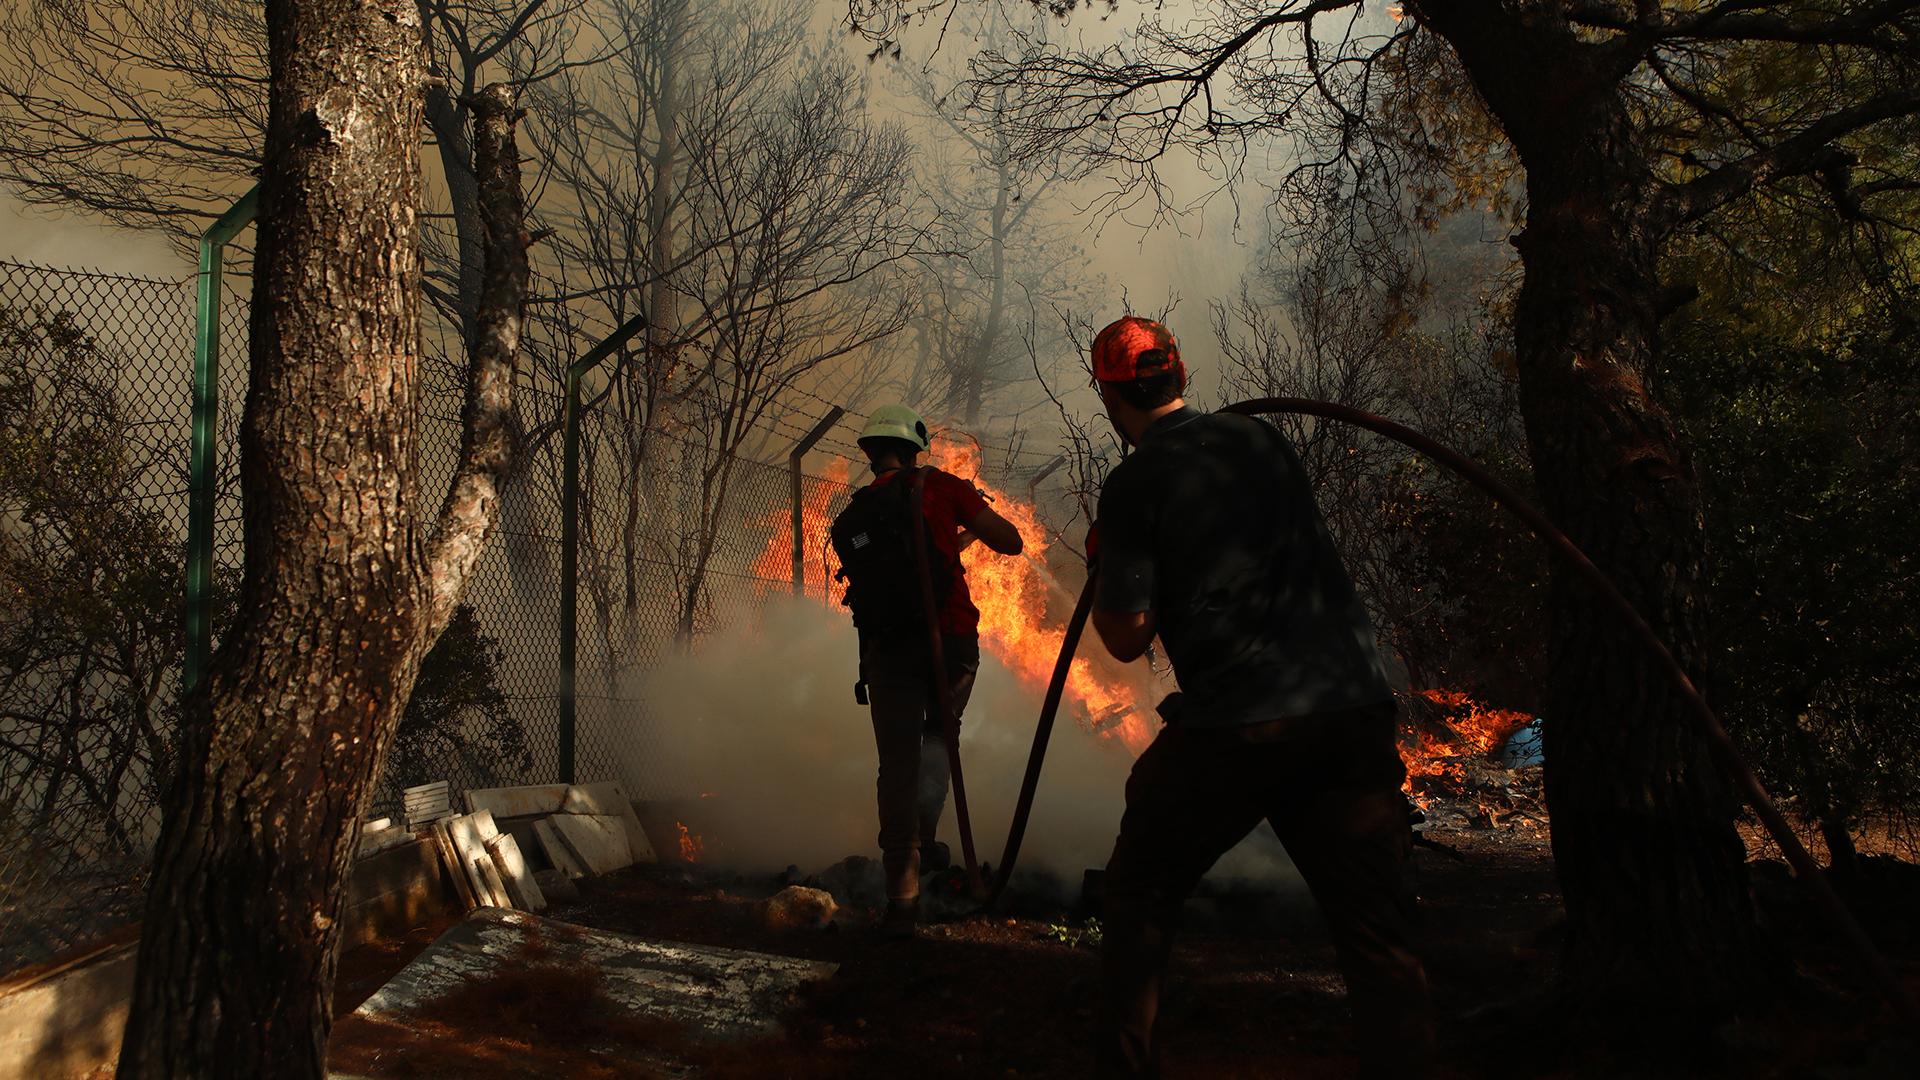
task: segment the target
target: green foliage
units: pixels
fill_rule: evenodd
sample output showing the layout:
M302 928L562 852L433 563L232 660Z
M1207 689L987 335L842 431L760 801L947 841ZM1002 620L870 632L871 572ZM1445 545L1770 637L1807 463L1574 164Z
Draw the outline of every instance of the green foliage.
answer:
M447 778L449 767L462 766L473 786L488 786L522 777L532 769L531 754L524 727L512 715L507 697L498 686L498 667L506 658L496 639L482 633L474 610L465 604L458 606L445 631L425 657L395 737L386 768L387 779L404 787Z
M1088 917L1081 928L1076 928L1066 923L1052 924L1048 925L1043 934L1044 938L1071 946L1087 945L1097 949L1103 938L1103 930L1099 919L1095 917Z
M1920 617L1920 563L1914 540L1920 533L1920 438L1911 296L1893 295L1878 303L1862 290L1859 316L1841 333L1795 345L1748 325L1695 319L1670 332L1663 392L1693 446L1707 504L1718 677L1716 703L1769 785L1831 836L1874 811L1920 812Z

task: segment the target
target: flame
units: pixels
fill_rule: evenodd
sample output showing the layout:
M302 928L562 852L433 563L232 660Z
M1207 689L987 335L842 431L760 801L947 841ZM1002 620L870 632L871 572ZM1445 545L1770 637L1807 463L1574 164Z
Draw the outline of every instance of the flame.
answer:
M676 827L679 832L679 843L681 855L685 861L695 863L699 862L704 851L705 844L702 836L690 833L689 828L685 824L676 822Z
M829 581L827 530L831 520L828 509L835 497L846 490L851 465L846 459L835 459L819 476L802 478L802 502L803 590L805 595L816 598L827 598ZM792 521L790 505L785 504L757 518L754 525L768 529L771 535L768 543L753 565L751 575L759 581L757 588L762 595L789 586L792 579Z
M1025 557L1006 557L972 544L962 555L971 597L981 612L980 631L983 646L1037 692L1044 692L1064 637L1064 626L1048 623L1048 592L1059 587L1044 570L1047 535L1031 508L979 480L979 458L974 445L938 437L926 461L981 488L994 500L994 508L1017 528L1025 543ZM1134 689L1083 655L1073 661L1064 697L1084 709L1083 727L1103 738L1117 738L1136 756L1152 741L1157 724L1149 724L1146 709ZM849 480L849 461L835 461L803 494L804 593L826 599L832 579L826 538L830 508ZM764 594L791 580L792 534L790 509L782 508L755 521L770 537L751 570Z
M1402 750L1408 773L1403 789L1411 791L1416 776L1451 776L1460 772L1459 758L1495 753L1516 732L1531 722L1533 717L1523 712L1488 708L1475 701L1465 692L1431 689L1420 692L1447 720L1447 727L1438 732L1424 729L1417 731L1418 745L1403 745Z
M1048 534L1035 517L1034 508L1004 494L979 479L978 450L970 444L938 438L929 454L929 463L978 486L994 500L994 509L1018 529L1026 546L1024 557L1004 557L975 543L962 553L970 594L980 613L981 644L1028 685L1042 693L1052 674L1065 634L1064 626L1049 625L1046 618L1048 591L1056 587L1044 570ZM1117 738L1137 757L1153 739L1156 725L1149 724L1144 706L1133 689L1097 668L1084 654L1072 662L1064 698L1081 703L1087 718L1082 724L1101 738Z

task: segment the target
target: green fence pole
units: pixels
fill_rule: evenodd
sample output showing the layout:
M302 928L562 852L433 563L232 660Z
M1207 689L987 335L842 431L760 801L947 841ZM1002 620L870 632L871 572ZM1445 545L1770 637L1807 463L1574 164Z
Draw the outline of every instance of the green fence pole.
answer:
M577 498L579 463L579 389L581 377L648 325L644 315L635 315L568 368L564 412L560 612L558 781L567 784L575 783L575 744L576 726Z
M210 649L210 600L216 493L219 323L224 246L256 217L259 192L257 184L216 220L200 239L194 368L191 401L190 465L186 582L185 643L182 679L182 693L195 688L206 668Z

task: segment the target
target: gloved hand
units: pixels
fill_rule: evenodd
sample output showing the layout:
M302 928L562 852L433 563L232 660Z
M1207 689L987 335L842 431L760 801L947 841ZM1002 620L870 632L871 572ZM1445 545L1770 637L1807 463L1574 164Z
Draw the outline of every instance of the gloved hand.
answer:
M1098 524L1096 520L1090 526L1085 543L1085 553L1087 561L1091 563L1097 556L1099 549L1099 541Z

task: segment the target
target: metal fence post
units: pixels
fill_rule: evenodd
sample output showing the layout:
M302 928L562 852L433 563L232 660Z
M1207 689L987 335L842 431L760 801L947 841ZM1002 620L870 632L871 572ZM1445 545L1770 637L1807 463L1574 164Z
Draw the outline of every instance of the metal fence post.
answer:
M259 188L257 184L216 220L200 239L194 368L191 403L190 469L186 574L185 641L182 678L182 693L194 689L205 671L210 648L210 602L213 537L216 496L219 322L224 246L257 215Z
M798 597L804 595L804 547L801 462L803 457L839 420L846 413L842 407L833 406L828 413L795 447L789 456L791 487L792 583L793 596Z
M582 376L648 325L644 315L635 315L568 368L564 411L560 611L559 674L559 721L557 743L558 782L569 784L575 783L575 745L577 706L576 673L577 565L577 498L579 463L579 389Z

